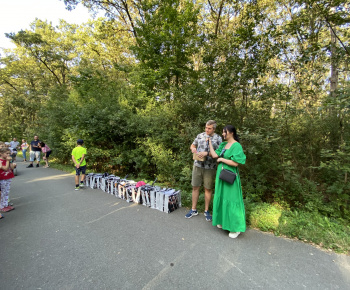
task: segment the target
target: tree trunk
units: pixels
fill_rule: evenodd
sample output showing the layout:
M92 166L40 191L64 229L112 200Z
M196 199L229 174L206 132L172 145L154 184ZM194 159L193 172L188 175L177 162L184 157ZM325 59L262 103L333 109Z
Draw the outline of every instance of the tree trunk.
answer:
M335 92L337 88L338 82L338 64L336 47L336 43L337 41L335 33L335 28L332 29L334 30L330 29L331 37L331 67L330 86L330 93L331 97L335 97Z

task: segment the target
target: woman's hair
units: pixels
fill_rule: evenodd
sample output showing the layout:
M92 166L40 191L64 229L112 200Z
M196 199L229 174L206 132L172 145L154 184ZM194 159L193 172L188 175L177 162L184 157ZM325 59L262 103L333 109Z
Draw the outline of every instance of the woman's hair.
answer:
M223 131L227 133L228 132L233 133L233 138L238 142L240 142L240 140L237 134L236 128L234 126L230 125L226 125L223 129Z
M45 143L44 142L40 142L40 146L43 147L45 147Z

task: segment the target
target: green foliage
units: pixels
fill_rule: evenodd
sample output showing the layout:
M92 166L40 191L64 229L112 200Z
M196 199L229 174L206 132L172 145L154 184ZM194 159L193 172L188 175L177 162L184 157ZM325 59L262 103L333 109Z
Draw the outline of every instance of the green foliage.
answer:
M327 248L340 252L350 253L350 227L346 221L339 219L331 219L314 212L313 213L301 211L284 211L280 219L279 227L276 232L278 234L290 237L296 237L301 240L311 242L321 246Z
M280 218L282 213L282 209L278 206L265 203L261 203L255 204L246 202L246 208L247 220L249 225L254 228L258 228L263 231L274 231L278 229L279 223Z
M284 208L277 204L255 203L246 198L245 203L246 210L247 222L250 227L259 229L263 231L267 231L272 232L277 235L293 238L297 238L303 241L315 244L327 249L331 249L337 252L350 254L350 228L347 220L330 218L315 211L310 212L303 209L291 210Z

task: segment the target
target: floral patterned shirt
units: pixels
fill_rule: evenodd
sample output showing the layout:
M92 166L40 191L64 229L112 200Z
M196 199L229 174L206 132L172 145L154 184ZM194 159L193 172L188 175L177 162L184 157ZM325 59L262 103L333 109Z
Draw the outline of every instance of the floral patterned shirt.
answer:
M204 152L208 151L208 149L207 138L210 137L211 139L214 150L216 150L222 142L222 137L217 134L215 132L213 136L209 136L204 132L202 133L197 135L197 136L192 144L197 147L197 152ZM216 159L212 159L209 155L204 162L195 160L194 163L195 166L207 169L216 169L217 165Z

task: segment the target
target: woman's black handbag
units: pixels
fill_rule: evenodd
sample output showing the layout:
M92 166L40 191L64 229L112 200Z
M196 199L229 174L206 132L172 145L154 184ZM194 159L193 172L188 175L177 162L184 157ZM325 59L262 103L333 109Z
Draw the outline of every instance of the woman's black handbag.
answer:
M233 184L236 178L237 174L229 170L223 168L223 164L222 167L222 169L220 174L219 177L222 180L228 182L228 183Z

